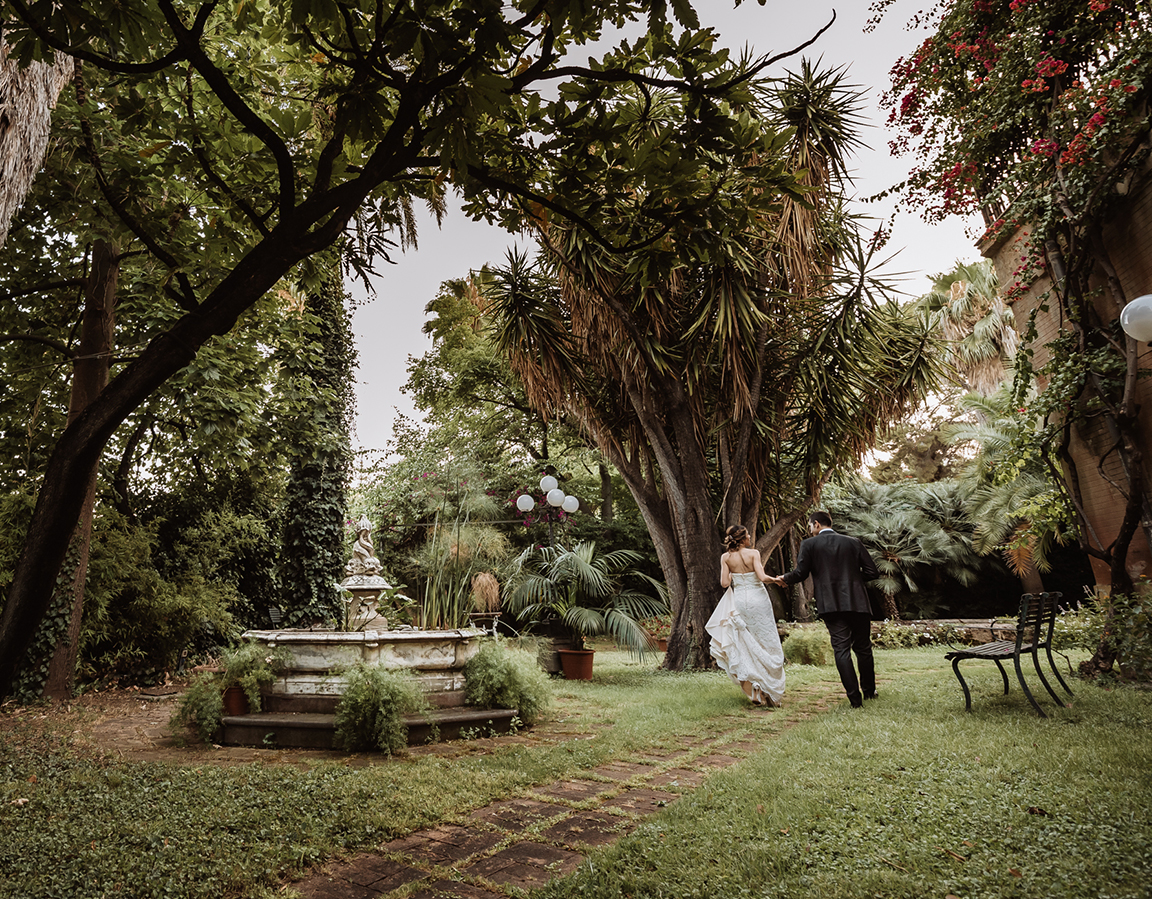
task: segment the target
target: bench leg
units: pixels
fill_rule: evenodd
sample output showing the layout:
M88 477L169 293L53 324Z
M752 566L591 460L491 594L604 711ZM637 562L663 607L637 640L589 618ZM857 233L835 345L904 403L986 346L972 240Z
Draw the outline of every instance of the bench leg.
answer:
M1052 651L1050 647L1046 647L1046 652L1049 663L1056 678L1061 686L1071 697L1074 694L1069 687L1062 677L1057 667L1054 662L1052 655Z
M1004 693L1006 696L1009 692L1009 679L1006 671L1003 666L1002 662L998 659L992 659L996 664L1003 679Z
M963 690L965 699L966 711L971 712L971 700L969 688L962 676L959 669L959 658L952 660L952 666Z
M1022 672L1020 658L1019 654L1014 656L1014 663L1017 676L1020 684L1023 691L1034 708L1041 717L1048 717L1033 696L1027 685Z
M1031 654L1037 674L1046 689L1058 706L1062 707L1066 707L1066 705L1053 689L1047 680L1041 668L1038 655L1038 651L1034 648Z

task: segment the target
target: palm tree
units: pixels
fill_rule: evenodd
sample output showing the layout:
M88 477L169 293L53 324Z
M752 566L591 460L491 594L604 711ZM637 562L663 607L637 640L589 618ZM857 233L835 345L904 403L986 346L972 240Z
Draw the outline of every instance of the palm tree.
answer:
M756 548L769 553L785 537L838 466L855 463L874 443L877 429L901 415L935 383L932 343L923 323L887 300L888 290L866 274L878 247L856 236L838 195L856 95L835 76L815 76L807 67L792 94L765 89L748 97L748 156L719 159L701 173L700 194L683 199L663 240L625 253L613 251L585 231L540 218L537 225L542 254L533 264L521 253L494 274L499 347L507 354L534 408L577 424L618 469L644 515L668 586L674 623L665 664L672 669L709 662L705 624L717 599L718 522L769 525ZM600 230L626 245L636 221L667 212L645 206L649 185L623 185L605 196ZM656 96L650 104L638 97L630 142L654 152L681 123ZM794 131L776 132L772 126L785 112ZM784 112L767 109L771 98L788 98ZM821 117L816 101L838 107Z
M8 48L0 32L0 247L5 243L12 218L22 203L41 165L48 144L51 114L62 89L72 77L74 66L72 57L56 52L52 64L34 61L22 66L9 56Z
M857 478L827 490L825 502L839 527L862 540L873 555L882 576L873 583L885 594L885 615L894 621L902 617L898 597L904 594L919 598L915 605L921 617L934 606L932 595L947 578L970 587L978 578L981 562L973 544L973 529L965 514L965 490L955 482L880 485Z
M987 396L997 389L1010 371L1019 341L1013 312L1001 301L1000 290L991 260L982 260L971 264L958 263L951 272L935 276L932 290L919 299L918 304L932 315L934 323L949 343L950 359L959 384L964 388Z
M558 620L567 628L580 649L588 636L609 634L635 654L642 655L651 645L650 637L639 621L668 613L663 585L632 567L643 559L641 554L629 549L597 554L595 541L577 543L571 550L561 546L529 547L516 560L504 607L523 621L532 623ZM623 585L638 580L648 582L654 595L627 588Z
M961 409L975 413L980 424L960 425L953 429L953 440L972 442L979 447L978 453L962 475L971 492L969 515L975 523L975 548L982 553L1001 552L1013 572L1021 578L1024 591L1035 593L1044 591L1041 573L1049 569L1048 554L1056 543L1063 543L1075 519L1045 457L1047 451L1042 446L1026 450L1034 441L1034 426L1018 412L1009 389L1005 387L990 396L967 395L960 400Z

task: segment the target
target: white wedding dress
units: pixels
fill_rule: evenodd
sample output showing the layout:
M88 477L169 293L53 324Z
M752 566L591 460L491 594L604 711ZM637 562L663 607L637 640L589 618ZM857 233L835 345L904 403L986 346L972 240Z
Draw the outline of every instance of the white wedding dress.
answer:
M771 600L766 589L755 572L733 572L731 586L726 590L705 627L711 637L710 652L720 668L729 674L735 682L749 681L778 705L785 689L784 657Z

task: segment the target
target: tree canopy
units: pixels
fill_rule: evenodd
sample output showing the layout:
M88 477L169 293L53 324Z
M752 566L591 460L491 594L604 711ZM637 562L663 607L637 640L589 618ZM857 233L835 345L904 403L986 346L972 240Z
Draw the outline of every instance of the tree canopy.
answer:
M198 357L202 348L226 334L286 277L310 289L318 279L306 260L347 234L350 263L359 269L413 238L411 203L425 201L438 210L450 184L463 193L471 214L510 224L530 208L582 224L599 198L612 192L617 173L595 155L575 152L589 128L613 130L619 99L662 88L687 97L684 127L656 158L634 153L627 165L660 172L631 242L654 240L668 226L665 199L680 194L700 169L701 147L721 156L736 140L738 115L728 100L746 89L718 57L687 1L672 5L683 32L673 33L665 2L560 0L449 0L435 5L257 0L235 6L174 0L66 0L51 4L4 0L0 14L13 56L23 63L66 52L80 67L72 86L76 115L64 118L73 148L68 178L32 187L75 195L77 207L93 201L92 221L79 223L78 240L112 237L118 256L139 259L152 313L108 383L72 424L55 429L27 539L0 620L0 694L6 693L64 559L88 480L110 438L131 414ZM570 64L570 51L601 36L606 28L646 19L649 31L584 64ZM46 223L24 220L25 232L46 242L75 240ZM563 179L551 176L558 160L565 160Z

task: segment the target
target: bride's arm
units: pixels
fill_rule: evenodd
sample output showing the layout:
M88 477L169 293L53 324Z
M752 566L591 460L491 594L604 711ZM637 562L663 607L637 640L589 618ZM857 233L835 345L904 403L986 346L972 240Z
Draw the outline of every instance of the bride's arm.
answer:
M761 555L758 551L753 551L754 561L754 568L759 580L763 583L772 583L774 579L767 575L763 567Z
M720 583L722 587L726 589L731 586L731 572L728 563L728 554L726 553L721 556L721 562Z

